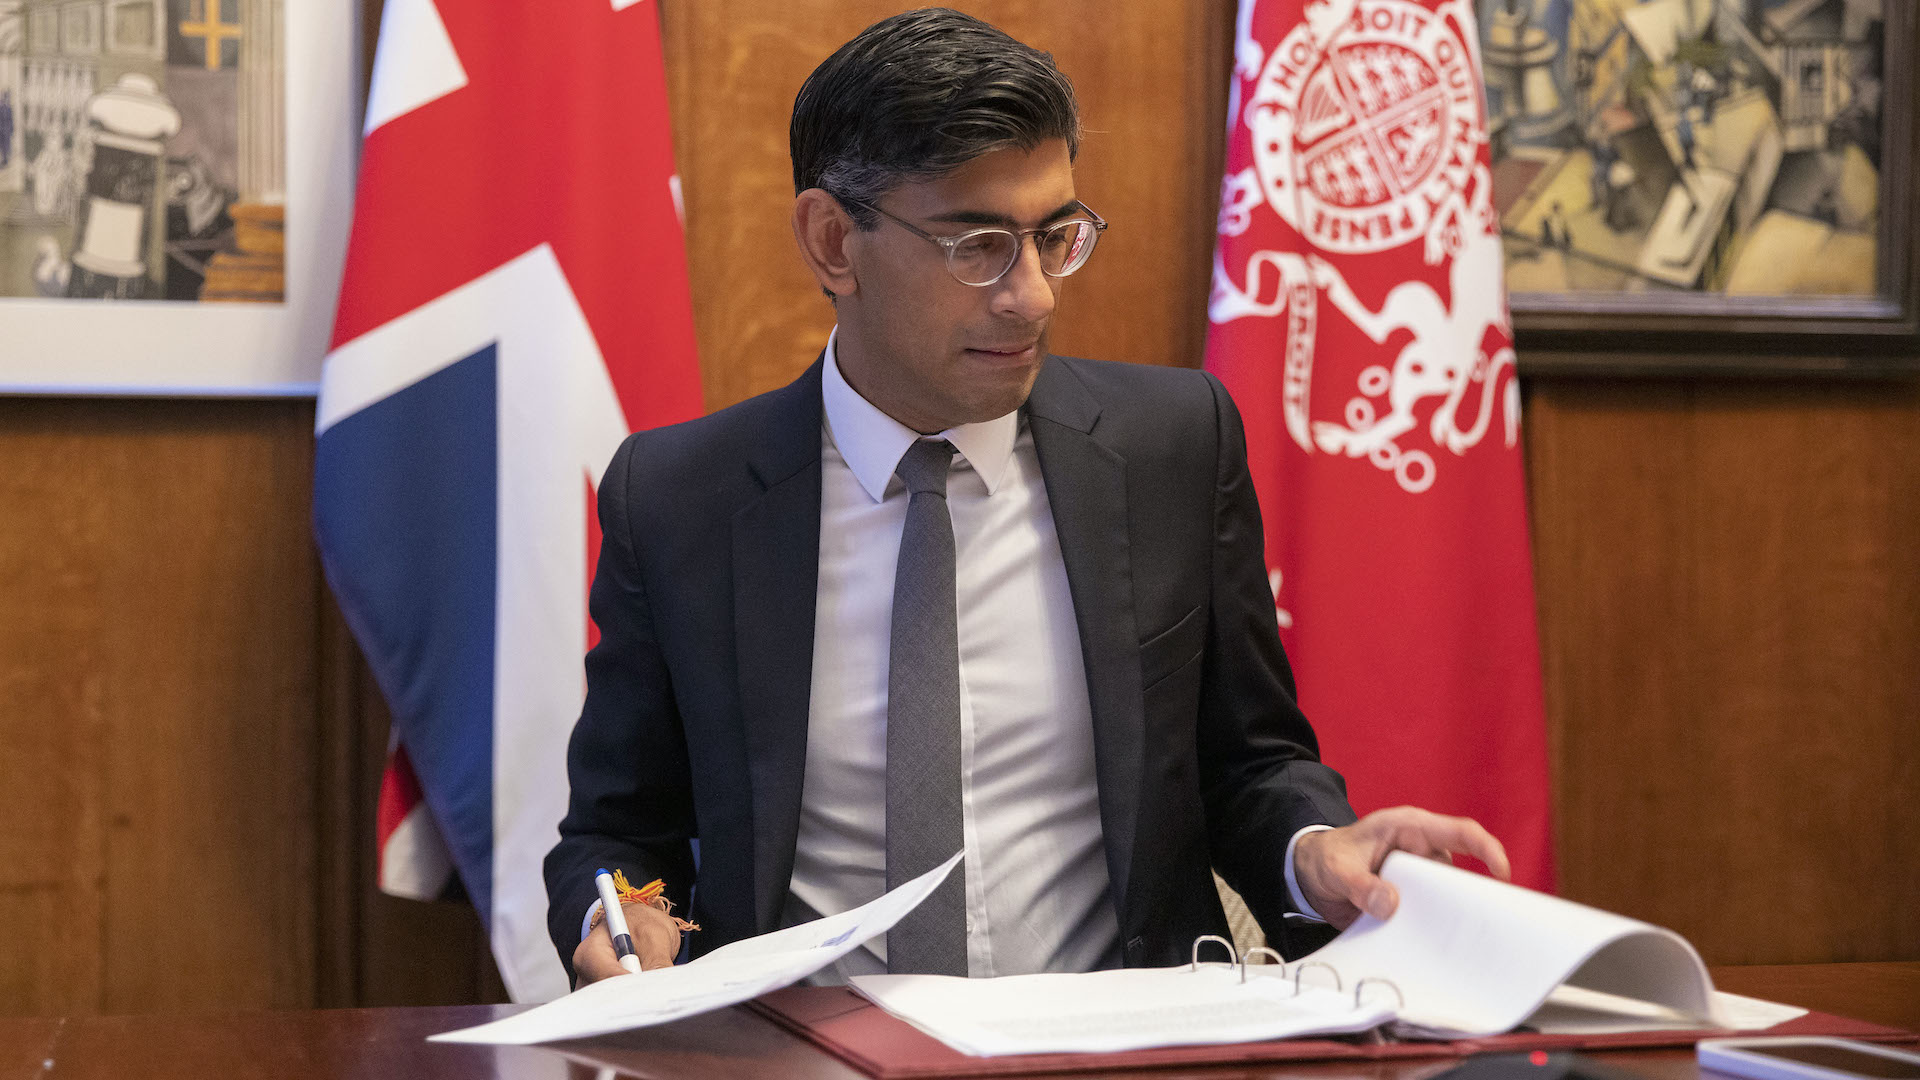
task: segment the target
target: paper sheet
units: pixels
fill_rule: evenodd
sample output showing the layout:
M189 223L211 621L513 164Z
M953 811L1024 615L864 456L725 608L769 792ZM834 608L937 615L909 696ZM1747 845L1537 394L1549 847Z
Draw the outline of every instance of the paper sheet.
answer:
M1292 979L1258 972L1257 966L1243 985L1239 968L1213 965L1199 968L1121 969L1079 974L1041 974L982 979L918 975L855 976L851 986L883 1008L959 1050L978 1056L1057 1052L1111 1052L1162 1046L1236 1043L1315 1033L1351 1033L1374 1028L1392 1017L1391 1002L1370 1001L1356 1009L1350 995L1308 987L1296 998Z
M1545 1002L1527 1018L1523 1026L1538 1032L1553 1034L1594 1035L1633 1031L1702 1029L1712 1027L1704 1019L1646 1001L1564 985L1554 989Z
M1711 985L1695 951L1678 935L1652 925L1521 888L1428 859L1396 851L1385 862L1380 873L1400 889L1399 910L1385 923L1364 914L1338 938L1308 958L1334 968L1350 989L1359 977L1389 977L1406 1000L1393 1031L1413 1037L1458 1038L1506 1032L1527 1021L1563 982L1643 1001L1659 1002L1674 1013L1699 1020L1715 1020ZM1309 981L1329 974L1308 967Z
M1714 994L1714 1019L1694 1017L1654 1003L1565 985L1554 990L1545 1003L1526 1020L1524 1027L1544 1033L1590 1035L1652 1030L1765 1029L1806 1014L1806 1009L1723 992Z
M663 1023L734 1004L786 986L830 964L891 927L927 897L961 861L961 852L940 866L857 909L724 946L686 964L601 980L555 1001L491 1023L432 1036L429 1041L492 1044L527 1044L585 1037Z
M1715 991L1716 1012L1727 1026L1739 1030L1758 1030L1772 1027L1808 1014L1808 1009L1720 991Z

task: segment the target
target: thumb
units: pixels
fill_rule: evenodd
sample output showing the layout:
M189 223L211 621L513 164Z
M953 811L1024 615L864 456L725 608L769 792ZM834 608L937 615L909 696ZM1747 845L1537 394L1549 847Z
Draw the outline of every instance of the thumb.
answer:
M1332 899L1380 920L1388 918L1397 907L1398 893L1393 885L1380 877L1363 852L1351 846L1342 846L1328 863L1325 881Z
M1391 917L1397 907L1399 899L1397 887L1376 875L1368 875L1369 880L1362 885L1355 895L1355 903L1365 912L1377 920L1384 921Z

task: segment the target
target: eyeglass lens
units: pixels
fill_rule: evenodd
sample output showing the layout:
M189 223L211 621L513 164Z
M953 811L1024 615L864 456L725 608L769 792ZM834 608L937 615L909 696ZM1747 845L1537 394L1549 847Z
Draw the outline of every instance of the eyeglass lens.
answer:
M1017 262L1022 241L1016 233L1002 230L986 230L974 234L952 247L949 256L949 267L954 275L966 284L989 284L1002 276ZM1061 223L1035 235L1041 270L1049 276L1062 277L1072 273L1085 263L1094 245L1098 232L1092 222L1074 220Z

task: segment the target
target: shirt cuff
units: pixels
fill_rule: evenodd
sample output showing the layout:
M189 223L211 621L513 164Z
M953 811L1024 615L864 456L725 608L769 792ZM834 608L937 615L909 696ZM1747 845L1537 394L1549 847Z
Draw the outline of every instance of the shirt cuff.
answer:
M1321 824L1304 827L1294 834L1287 845L1284 858L1284 874L1290 897L1298 913L1306 919L1317 922L1327 922L1307 902L1298 885L1294 858L1295 848L1301 837L1313 832L1331 830L1333 826Z
M583 942L592 930L594 917L602 912L603 902L596 898L593 903L587 910L582 920L580 937ZM1292 889L1292 881L1291 872L1289 869L1288 884ZM1289 857L1292 851L1289 847Z

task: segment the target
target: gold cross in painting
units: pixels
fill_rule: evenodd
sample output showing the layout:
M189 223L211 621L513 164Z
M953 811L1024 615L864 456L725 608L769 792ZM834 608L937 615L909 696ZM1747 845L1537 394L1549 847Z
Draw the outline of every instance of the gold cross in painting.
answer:
M223 0L194 0L188 19L179 24L179 33L184 37L201 39L205 46L207 71L221 70L221 51L225 39L239 40L243 35L242 27L221 22Z

